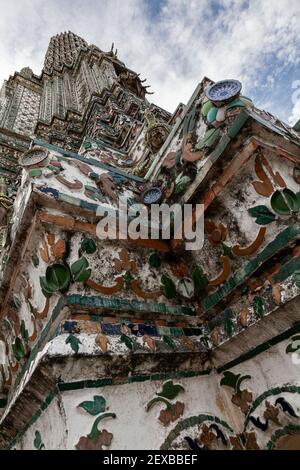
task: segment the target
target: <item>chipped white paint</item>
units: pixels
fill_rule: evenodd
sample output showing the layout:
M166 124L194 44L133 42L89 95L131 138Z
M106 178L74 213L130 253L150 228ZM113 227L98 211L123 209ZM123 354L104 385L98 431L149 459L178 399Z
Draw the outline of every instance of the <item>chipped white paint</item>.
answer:
M99 430L105 429L114 435L110 449L158 449L179 420L164 427L158 420L160 411L166 407L162 403L154 405L147 413L146 409L147 403L162 389L163 381L146 381L146 382L90 388L61 392L25 434L16 447L22 449L32 449L35 433L39 431L46 449L74 449L81 436L87 436L90 432L95 418L78 406L82 401L91 401L96 394L105 397L108 412L116 413L116 419L106 419L100 423ZM245 418L240 409L231 402L232 389L220 385L221 374L212 373L208 376L173 380L175 384L179 384L185 388L172 402L181 401L185 404L183 416L179 418L181 420L202 414L216 416L225 421L237 433L242 432ZM254 399L272 388L287 385L299 385L299 366L295 366L284 351L289 341L285 341L254 358L230 370L237 374L250 375L249 379L243 383L242 389L250 389ZM300 394L280 393L290 404L296 413L300 414ZM259 445L264 448L276 426L272 423L269 432L257 432ZM53 343L47 354L67 353L62 343L55 348ZM260 417L263 423L263 413L265 409L265 400L254 412L255 417ZM292 423L296 420L280 412L279 419ZM81 338L87 353L93 349ZM195 429L186 430L184 435L195 435ZM268 400L273 404L278 396L269 396ZM257 430L251 423L247 432ZM276 370L272 367L276 356ZM52 428L58 431L51 432Z

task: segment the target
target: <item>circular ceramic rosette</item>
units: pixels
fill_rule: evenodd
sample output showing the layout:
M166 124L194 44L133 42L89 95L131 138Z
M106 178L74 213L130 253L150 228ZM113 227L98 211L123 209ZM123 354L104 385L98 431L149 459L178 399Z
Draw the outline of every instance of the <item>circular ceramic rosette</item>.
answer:
M206 95L208 99L217 105L228 101L233 99L239 95L242 88L242 86L240 82L236 80L224 80L215 83L210 86L206 91Z
M48 159L49 154L48 150L45 149L41 147L36 147L34 148L29 150L22 155L20 159L20 165L25 168L29 169L46 166Z
M157 204L158 203L161 201L163 194L161 189L157 187L153 187L148 189L142 194L142 200L145 205Z

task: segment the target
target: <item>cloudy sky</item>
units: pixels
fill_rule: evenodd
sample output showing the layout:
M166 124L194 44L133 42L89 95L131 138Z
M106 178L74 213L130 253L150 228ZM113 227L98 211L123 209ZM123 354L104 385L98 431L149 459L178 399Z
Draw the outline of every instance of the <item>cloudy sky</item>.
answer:
M252 98L258 106L263 107L287 122L293 123L300 118L300 53L299 49L300 27L300 0L50 0L0 0L0 81L25 66L30 66L36 74L40 73L50 36L69 29L107 52L113 42L117 45L119 58L131 68L147 78L155 94L148 98L172 112L180 101L186 103L199 81L206 76L216 81L226 78L236 78L242 81L244 94Z

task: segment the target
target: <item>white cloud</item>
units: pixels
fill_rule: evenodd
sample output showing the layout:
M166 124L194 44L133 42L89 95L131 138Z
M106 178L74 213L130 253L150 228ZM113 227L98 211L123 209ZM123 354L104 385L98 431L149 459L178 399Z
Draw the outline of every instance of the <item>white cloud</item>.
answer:
M298 100L294 106L292 110L292 111L291 115L289 119L289 123L292 125L295 125L298 120L299 122L300 118L300 100Z
M289 119L290 124L293 125L300 119L300 80L295 80L292 85L293 92L292 99L293 104L294 104L291 115Z
M136 0L51 0L0 0L0 81L24 66L30 65L36 73L40 72L50 36L69 29L105 50L109 50L113 41L119 49L119 57L131 68L147 77L155 94L149 98L172 112L180 101L187 102L197 84L205 75L215 80L226 78L237 78L243 82L245 91L261 85L273 86L280 73L290 66L299 67L300 58L297 43L300 36L300 0L252 0L248 1L228 0L165 0L156 15L152 15L159 2ZM275 66L271 73L267 65L271 61L280 62L280 69Z

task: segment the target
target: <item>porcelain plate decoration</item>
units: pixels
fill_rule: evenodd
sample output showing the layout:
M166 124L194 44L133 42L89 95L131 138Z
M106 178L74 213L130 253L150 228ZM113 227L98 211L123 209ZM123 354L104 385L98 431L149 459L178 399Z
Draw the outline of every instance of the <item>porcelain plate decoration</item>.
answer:
M206 95L211 101L216 102L222 102L230 100L234 98L240 93L242 86L240 82L236 80L224 80L215 83L209 87L206 91Z
M162 192L160 188L154 187L147 190L143 193L142 199L145 205L157 204L162 198Z
M20 161L21 165L29 169L43 165L45 161L48 157L48 151L43 148L39 147L36 147L26 152L25 152Z

